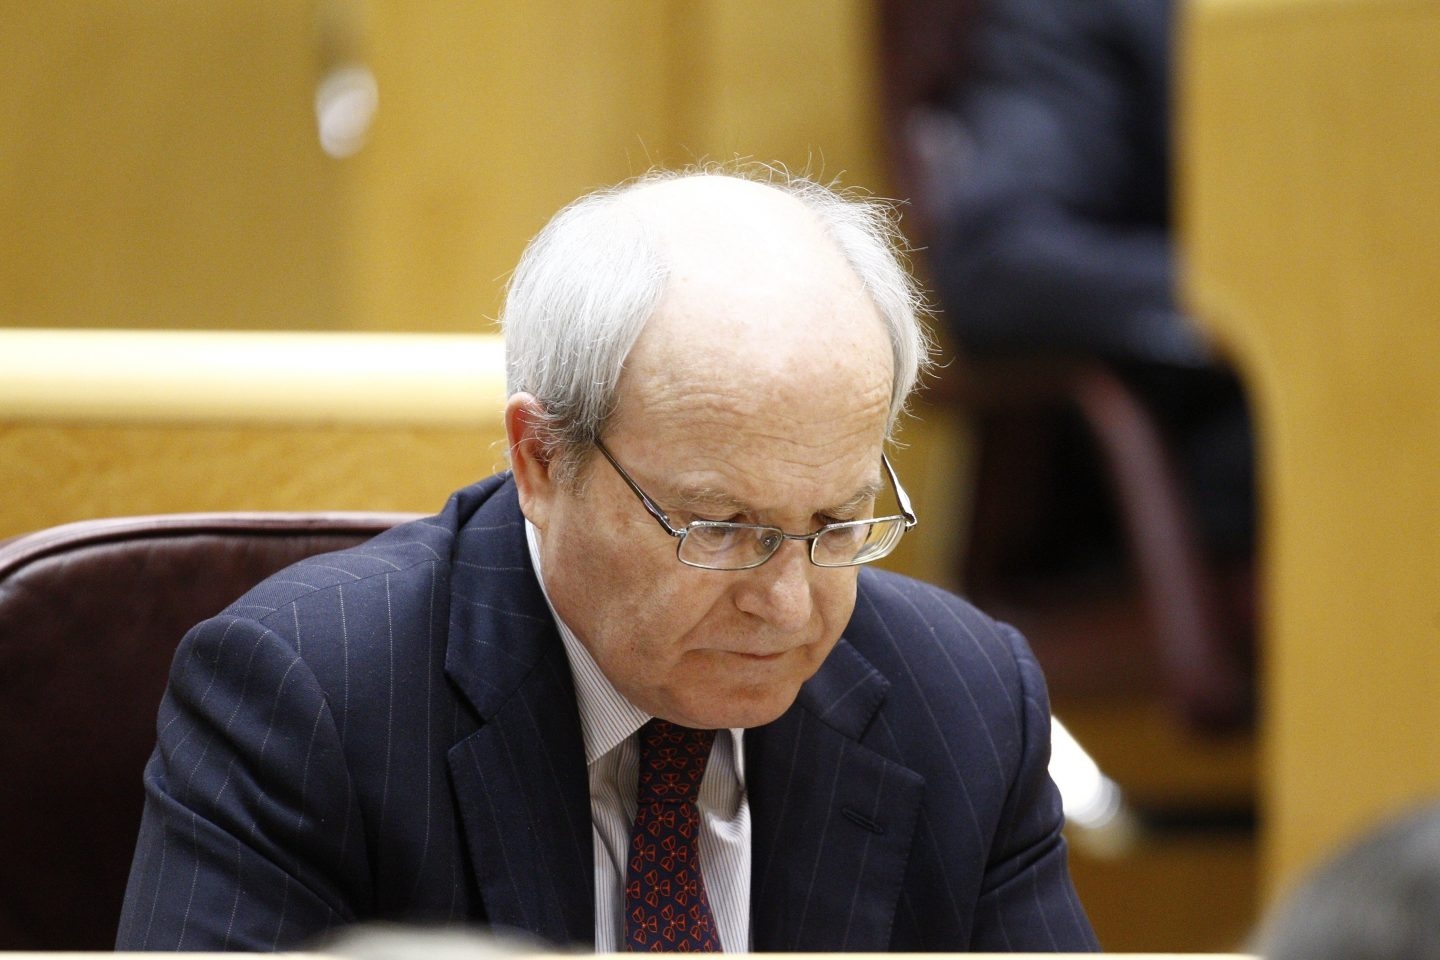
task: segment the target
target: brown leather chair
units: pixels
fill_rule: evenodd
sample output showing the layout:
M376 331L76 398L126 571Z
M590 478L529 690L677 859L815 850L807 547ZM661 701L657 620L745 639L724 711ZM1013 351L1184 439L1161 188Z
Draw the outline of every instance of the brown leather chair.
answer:
M155 718L175 646L191 625L215 613L264 577L308 555L353 546L414 515L386 513L215 513L103 519L65 525L0 542L0 950L111 950L141 811L143 767L156 739Z
M1248 560L1227 566L1208 559L1198 536L1194 508L1170 443L1142 398L1114 371L1099 361L959 363L965 369L949 389L974 418L976 467L972 511L962 563L965 591L984 608L1025 630L1060 689L1113 692L1121 684L1143 691L1153 685L1186 722L1204 731L1228 730L1249 722L1253 693L1249 652L1253 626L1253 569ZM1099 497L1109 503L1123 566L1097 574L1078 567L1036 577L1020 573L1008 560L1017 549L1022 559L1032 554L1033 526L1045 523L1055 478L1047 485L1044 464L1052 458L1057 426L1066 417L1077 425L1094 461Z

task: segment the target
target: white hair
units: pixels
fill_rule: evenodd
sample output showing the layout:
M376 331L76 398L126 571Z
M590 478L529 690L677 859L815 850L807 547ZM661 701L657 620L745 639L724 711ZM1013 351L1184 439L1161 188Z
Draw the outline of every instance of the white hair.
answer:
M892 434L913 390L932 362L933 344L924 321L930 311L908 268L907 249L893 204L826 185L767 166L738 166L694 167L676 171L655 171L627 183L583 196L559 212L527 246L510 281L501 321L505 338L508 392L530 392L540 402L545 456L561 463L561 476L569 480L615 410L617 386L628 355L664 293L669 270L644 220L622 200L629 191L655 182L693 176L732 176L764 183L793 196L815 215L867 292L884 323L893 351L893 386L886 434Z

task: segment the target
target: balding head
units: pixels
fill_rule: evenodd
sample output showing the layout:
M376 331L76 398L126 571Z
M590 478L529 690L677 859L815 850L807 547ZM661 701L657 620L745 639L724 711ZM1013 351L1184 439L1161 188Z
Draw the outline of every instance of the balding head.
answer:
M759 264L773 263L777 269L823 257L842 259L839 249L814 211L795 194L767 183L725 175L700 175L639 182L619 196L617 206L640 220L668 266L692 268L705 262L737 260Z
M694 422L700 416L712 429L731 418L792 424L788 436L819 451L838 432L849 433L863 421L879 441L886 429L894 379L892 353L884 322L855 272L812 209L795 196L768 185L737 178L713 176L662 181L633 189L621 202L643 224L667 270L663 293L626 360L615 402L616 420L675 416Z
M889 343L891 376L888 428L892 428L929 355L929 342L918 316L921 300L899 257L899 239L891 209L884 204L847 198L809 180L787 179L761 169L762 177L707 172L661 173L585 197L558 214L528 248L511 282L504 316L509 390L534 395L546 409L554 454L573 463L585 455L616 408L616 392L628 356L662 300L680 284L710 283L714 295L757 304L748 315L770 337L800 330L764 307L770 291L783 287L793 291L808 273L800 267L843 260L849 271L830 270L842 287L815 291L817 296L860 295L870 299ZM841 342L842 332L830 330L808 345L815 360Z

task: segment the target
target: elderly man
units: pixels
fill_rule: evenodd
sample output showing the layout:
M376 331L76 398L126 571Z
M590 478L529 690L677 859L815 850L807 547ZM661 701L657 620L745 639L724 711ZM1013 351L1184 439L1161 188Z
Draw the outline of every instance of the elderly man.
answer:
M697 171L654 176L582 199L558 215L526 250L506 303L511 471L458 492L439 516L398 528L357 549L304 562L272 578L185 638L161 709L159 745L146 773L147 803L118 942L121 949L272 949L307 944L320 932L362 919L480 923L598 949L958 951L1093 949L1093 936L1068 879L1058 797L1047 775L1048 711L1042 675L1021 637L938 589L858 566L886 555L915 520L883 446L928 354L912 288L892 249L885 208L845 199L813 183Z

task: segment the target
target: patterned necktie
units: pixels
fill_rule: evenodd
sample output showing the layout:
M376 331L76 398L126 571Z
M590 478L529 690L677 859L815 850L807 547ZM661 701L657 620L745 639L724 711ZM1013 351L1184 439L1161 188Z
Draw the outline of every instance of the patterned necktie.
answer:
M626 945L630 951L721 951L721 944L705 890L699 859L699 789L716 731L685 728L657 718L645 723L639 732L638 808L633 830L626 884Z

